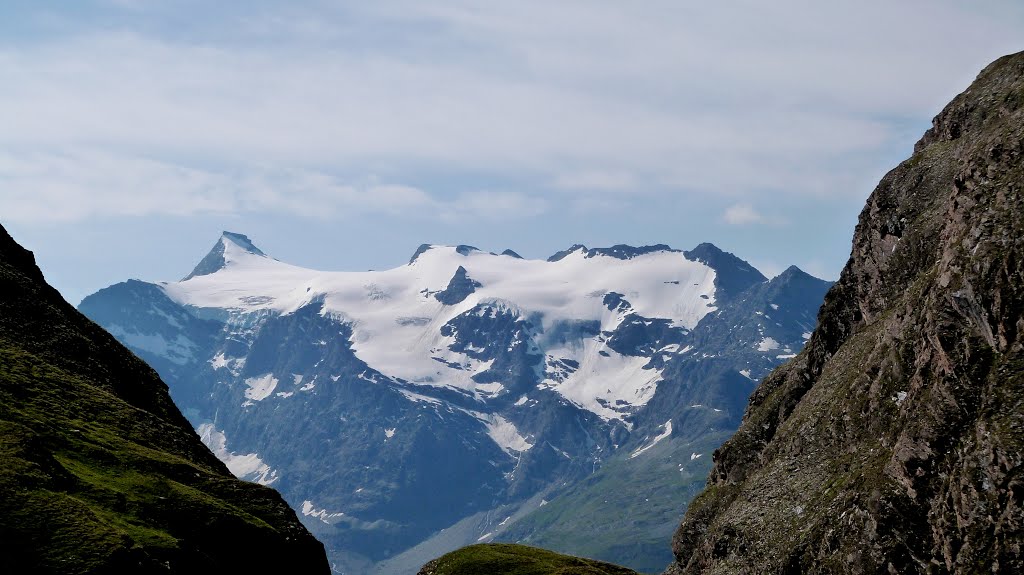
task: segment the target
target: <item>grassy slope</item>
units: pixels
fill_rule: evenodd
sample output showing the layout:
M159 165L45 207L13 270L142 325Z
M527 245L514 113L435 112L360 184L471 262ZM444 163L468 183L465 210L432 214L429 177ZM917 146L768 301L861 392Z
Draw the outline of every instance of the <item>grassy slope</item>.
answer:
M635 458L629 458L628 453L608 461L595 475L559 494L548 503L513 525L508 532L498 536L503 541L516 541L559 551L619 563L645 573L661 572L672 559L669 542L689 500L703 489L711 462L711 453L728 435L724 433L693 442L682 439L667 440ZM690 459L693 453L704 454L698 459Z
M226 572L244 568L293 566L293 572L327 572L323 548L303 529L276 491L234 479L201 443L170 401L165 386L149 368L63 301L42 279L30 256L0 228L0 572L43 573L189 572L193 573Z
M429 563L420 571L420 575L637 575L632 570L602 562L559 554L549 551L515 544L480 544L465 547L445 555Z

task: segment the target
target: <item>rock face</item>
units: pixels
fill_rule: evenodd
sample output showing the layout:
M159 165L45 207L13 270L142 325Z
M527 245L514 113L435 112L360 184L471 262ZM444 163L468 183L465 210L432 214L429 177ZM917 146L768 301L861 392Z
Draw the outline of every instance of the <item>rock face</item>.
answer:
M470 278L465 267L459 266L446 288L435 295L435 299L445 305L455 305L463 301L470 295L475 292L476 288L482 287L482 284Z
M998 59L934 119L934 125L916 145L913 156L886 175L870 197L856 227L851 258L821 309L818 326L805 349L794 359L765 378L751 398L740 430L715 453L715 464L704 492L693 501L672 542L676 560L666 573L877 573L1024 572L1024 480L1021 473L1024 441L1024 52Z
M0 573L207 573L258 572L329 573L324 547L307 532L277 492L233 478L226 467L205 447L169 397L167 388L154 371L98 326L73 309L44 280L31 253L19 246L0 226Z
M347 573L408 573L449 550L477 542L520 541L623 564L650 573L672 560L667 546L680 512L707 476L711 452L736 428L755 382L804 346L829 283L793 270L769 281L746 262L707 244L690 257L666 246L588 248L578 245L551 262L487 253L471 246L421 246L407 266L369 272L325 272L295 267L267 257L240 234L224 234L206 259L215 262L185 281L154 284L129 280L87 297L79 308L155 367L168 382L172 396L211 448L240 476L278 488L310 530L326 544L332 563Z
M190 274L184 277L182 281L185 281L194 277L212 274L222 269L226 266L224 243L218 243L197 265ZM253 245L247 236L240 234L224 231L223 236L231 241L231 244L240 248L253 255L264 256L263 252Z

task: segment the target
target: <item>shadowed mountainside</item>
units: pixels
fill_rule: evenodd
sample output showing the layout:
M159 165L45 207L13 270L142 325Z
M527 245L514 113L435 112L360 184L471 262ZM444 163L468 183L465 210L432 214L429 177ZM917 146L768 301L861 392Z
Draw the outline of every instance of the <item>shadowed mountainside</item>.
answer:
M235 479L215 456L207 449L171 401L166 386L154 371L98 326L73 309L45 281L30 252L21 247L0 226L0 571L7 573L214 573L270 571L301 573L329 573L323 546L306 531L276 491Z
M1020 478L1024 443L1024 203L1024 52L998 59L935 118L933 126L916 145L914 155L884 177L859 217L851 257L820 311L818 326L802 353L766 378L753 395L738 433L718 450L706 490L692 502L672 544L676 559L667 575L707 573L875 573L1024 572L1024 484Z

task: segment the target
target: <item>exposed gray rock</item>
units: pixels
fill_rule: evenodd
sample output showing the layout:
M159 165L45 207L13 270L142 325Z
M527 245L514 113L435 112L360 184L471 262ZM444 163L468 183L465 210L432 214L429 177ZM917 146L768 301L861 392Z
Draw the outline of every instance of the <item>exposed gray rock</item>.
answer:
M1024 482L1021 475L1024 448L1024 161L1024 52L998 59L937 116L911 157L883 178L860 215L850 260L821 308L818 327L801 354L765 379L752 396L739 432L718 450L706 490L693 501L672 543L676 559L665 573L1024 573Z
M483 285L469 277L467 271L463 266L459 266L445 289L435 294L435 299L440 302L446 305L454 305L463 301L479 287Z

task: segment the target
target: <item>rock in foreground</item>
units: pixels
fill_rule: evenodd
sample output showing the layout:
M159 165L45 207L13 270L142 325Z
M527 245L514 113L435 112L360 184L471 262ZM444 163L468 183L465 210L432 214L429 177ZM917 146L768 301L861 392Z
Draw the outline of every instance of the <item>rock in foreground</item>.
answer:
M765 379L753 395L739 432L717 451L706 491L693 501L672 543L676 559L667 573L1024 573L1024 480L1020 471L1024 455L1024 88L1024 52L989 65L970 88L948 105L916 146L914 155L883 178L860 215L850 260L819 313L819 325L802 353Z
M635 571L607 563L559 554L545 550L526 546L510 544L480 544L466 547L447 554L430 562L419 571L418 575L611 575L637 575Z
M46 284L31 253L20 247L0 226L0 573L241 573L246 572L329 573L324 547L306 531L276 491L235 479L225 466L207 449L171 401L166 387L155 372L99 327L77 312Z

